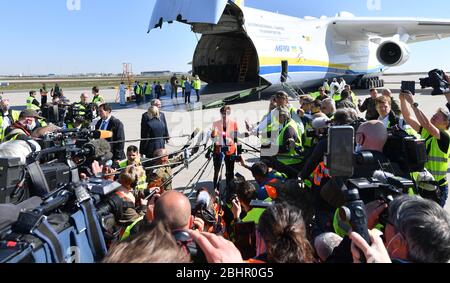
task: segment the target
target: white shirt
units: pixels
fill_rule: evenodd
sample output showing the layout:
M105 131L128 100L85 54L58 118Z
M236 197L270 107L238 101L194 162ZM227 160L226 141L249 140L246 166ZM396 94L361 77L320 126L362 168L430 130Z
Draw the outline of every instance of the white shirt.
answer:
M406 122L403 118L399 118L399 120L398 127L403 130L405 130L409 127ZM379 119L378 120L382 122L386 128L393 126L394 125L389 125L389 115L388 115L384 118L379 117Z
M340 89L340 84L337 82L332 82L330 86L330 92L332 96L335 92L335 86L339 87L337 88Z
M340 83L340 89L341 91L345 89L345 85L347 85L346 81L345 80L341 80L343 81Z
M385 128L387 128L389 123L389 116L388 114L385 118L379 117L378 121L379 120L384 124Z

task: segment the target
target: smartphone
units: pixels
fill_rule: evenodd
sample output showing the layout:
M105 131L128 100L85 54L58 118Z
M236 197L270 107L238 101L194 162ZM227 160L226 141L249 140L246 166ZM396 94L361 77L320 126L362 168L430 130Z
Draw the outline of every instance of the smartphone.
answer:
M401 91L410 91L414 96L416 91L415 87L416 83L415 81L402 81L401 84Z
M326 165L329 170L332 177L349 177L353 176L354 168L353 164L354 156L354 128L350 126L337 126L329 128L328 139L328 152L326 155L325 161Z

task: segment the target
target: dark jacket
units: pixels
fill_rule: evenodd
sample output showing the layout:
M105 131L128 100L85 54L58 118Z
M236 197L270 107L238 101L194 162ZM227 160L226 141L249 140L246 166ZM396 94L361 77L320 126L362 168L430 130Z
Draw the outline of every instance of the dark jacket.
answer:
M113 141L124 141L125 139L124 127L122 122L118 119L113 116L111 116L109 123L106 130L114 132L113 133L113 137L109 139L106 140L110 142ZM113 155L113 161L120 160L124 160L126 157L124 150L124 142L120 142L122 143L115 143L111 145L111 151ZM97 123L95 127L96 130L100 129L102 123L102 119L100 119Z
M375 99L373 99L370 97L363 102L363 104L358 106L360 112L364 112L367 111L365 116L366 120L370 121L371 120L377 120L379 116L379 115L376 109Z
M396 99L392 97L391 100L391 108L393 112L394 112L396 116L398 116L402 115L401 109L399 105L399 103Z
M339 109L347 108L351 108L356 110L356 108L355 104L348 99L344 99L339 101L336 103L336 108Z
M162 112L160 112L160 119L163 123L165 126L165 131L163 137L169 137L168 127L167 124L165 114ZM143 132L142 130L144 129L142 126L142 125L146 124L149 119L148 113L146 111L142 116L141 122L141 138L143 138ZM170 139L166 139L167 142Z
M156 118L150 119L148 115L144 114L142 117L141 126L141 139L152 138L156 138L160 137L162 138L154 140L146 141L140 141L140 153L145 155L149 158L153 157L154 151L158 149L165 148L165 141L162 137L166 137L167 128L160 117L160 119Z

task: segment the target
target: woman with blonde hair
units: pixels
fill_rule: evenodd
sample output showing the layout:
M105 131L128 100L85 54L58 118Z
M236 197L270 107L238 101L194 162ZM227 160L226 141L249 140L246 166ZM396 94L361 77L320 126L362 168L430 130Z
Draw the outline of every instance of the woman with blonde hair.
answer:
M148 110L148 119L142 120L141 123L141 137L143 140L140 145L140 151L141 155L145 155L146 157L151 158L154 156L154 152L158 149L165 148L165 139L167 134L166 127L164 123L161 118L158 106L150 106Z

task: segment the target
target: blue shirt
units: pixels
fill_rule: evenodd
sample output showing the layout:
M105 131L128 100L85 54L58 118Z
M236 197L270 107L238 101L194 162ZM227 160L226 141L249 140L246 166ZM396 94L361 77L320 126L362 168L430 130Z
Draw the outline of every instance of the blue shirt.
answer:
M110 118L109 116L107 120L102 120L102 122L100 126L99 130L107 130L111 116Z
M185 83L185 90L186 92L190 92L192 90L192 86L187 80Z

